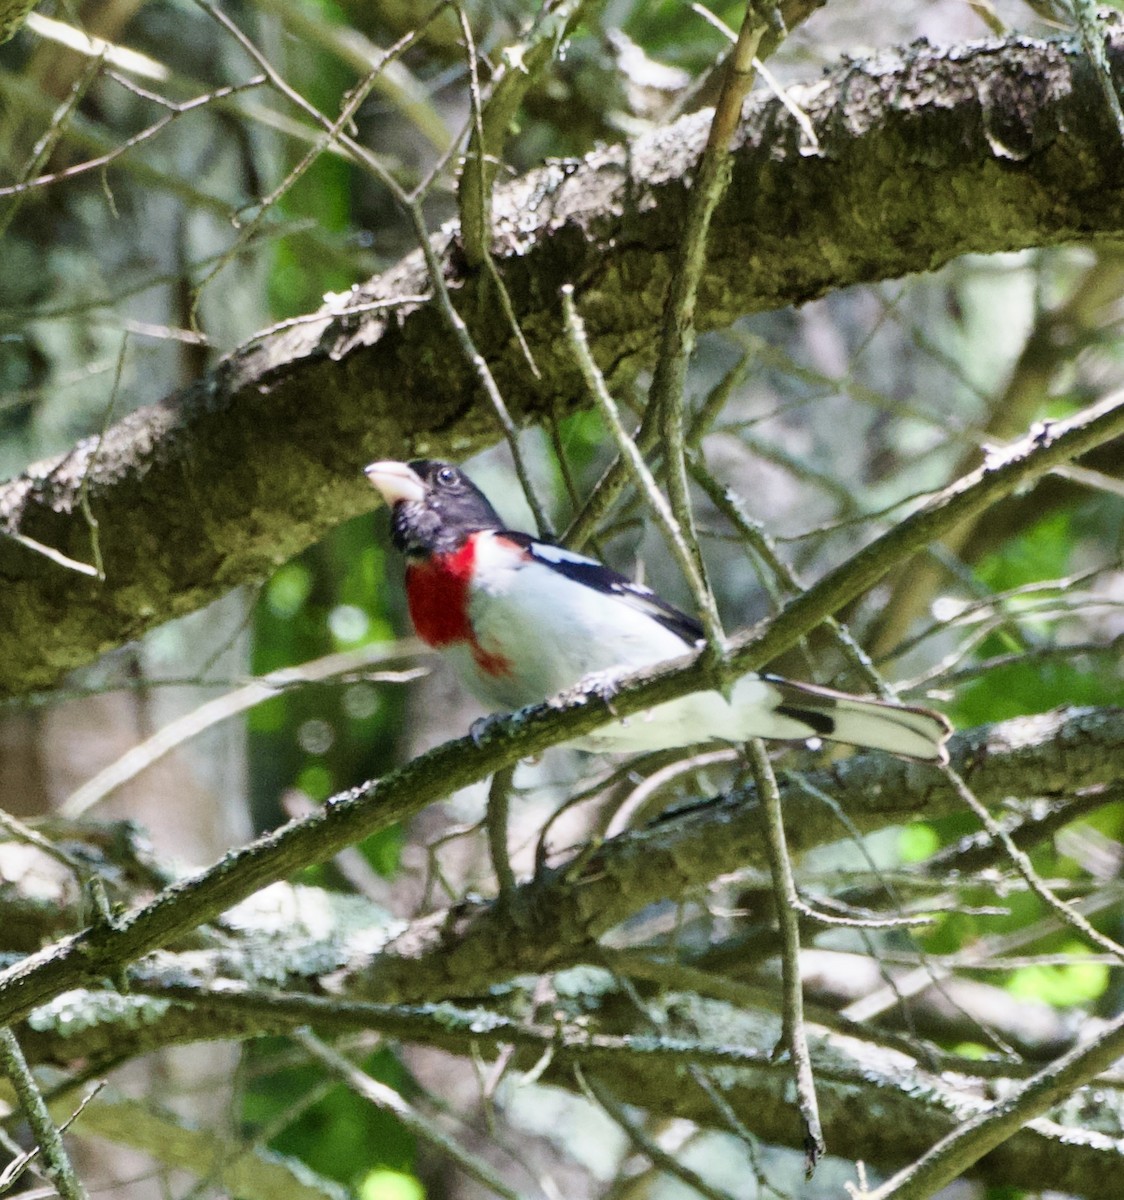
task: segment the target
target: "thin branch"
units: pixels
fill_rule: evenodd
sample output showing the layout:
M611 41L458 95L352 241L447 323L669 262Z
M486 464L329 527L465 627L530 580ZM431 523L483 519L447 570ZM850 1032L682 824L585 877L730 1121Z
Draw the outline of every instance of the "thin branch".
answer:
M863 1200L926 1200L1033 1119L1111 1066L1124 1052L1124 1018L1118 1017L1091 1043L1077 1047L1040 1072L1012 1095L961 1124L959 1128L936 1144L921 1158L872 1192L855 1193Z
M403 683L417 677L420 670L368 673L373 666L416 654L421 647L408 644L394 643L335 653L291 667L282 668L259 677L225 694L212 699L168 723L142 742L131 748L77 788L59 806L60 813L71 820L81 817L117 789L179 746L219 723L269 700L285 690L358 672L376 682Z
M96 170L103 169L131 150L153 138L174 121L198 109L230 96L261 86L265 81L264 77L256 76L240 84L223 86L189 100L174 105L173 111L105 153L56 172L45 174L16 184L0 187L0 197L22 194L31 190L48 186Z
M982 466L931 498L929 502L823 577L776 616L758 638L736 638L732 655L737 665L762 665L795 642L794 629L800 626L805 633L821 619L838 611L887 574L893 562L904 562L957 526L973 519L1024 483L1030 483L1053 469L1124 433L1124 392L1114 392L1067 421L1036 424L1029 435L993 453ZM808 620L813 610L817 620Z
M433 1123L425 1119L396 1091L362 1071L336 1051L307 1030L294 1031L293 1037L310 1055L351 1090L381 1110L392 1113L407 1131L456 1163L468 1176L490 1192L509 1200L523 1200L518 1192L511 1189L483 1159L467 1150Z
M804 1020L803 997L799 962L800 952L799 927L797 916L798 898L786 842L780 793L764 746L759 738L746 743L745 751L755 780L774 890L775 910L782 939L782 1041L791 1056L798 1105L805 1130L805 1177L810 1179L820 1158L826 1150L820 1118Z
M635 442L625 429L602 376L590 352L582 320L575 307L572 285L565 285L561 293L565 332L590 394L594 399L617 446L618 453L643 493L688 584L703 621L710 645L720 651L723 641L721 624L713 595L700 568L700 559L648 468Z
M690 1074L733 1135L743 1143L749 1156L759 1195L769 1191L780 1200L792 1200L789 1193L780 1191L770 1183L764 1173L758 1141L745 1123L740 1118L721 1090L704 1070L697 1065L691 1065Z
M57 550L18 532L0 528L0 536L9 538L28 549L47 558L59 566L93 578L99 578L98 567L72 558Z
M28 825L15 815L0 808L0 827L14 840L23 842L34 847L60 864L74 876L79 885L85 884L91 876L90 866Z
M689 469L710 500L767 568L774 579L779 580L789 595L799 594L804 588L804 584L780 556L775 545L762 525L747 516L741 499L732 488L723 488L698 455L689 456ZM869 657L844 624L833 616L824 621L824 626L833 634L839 648L860 679L882 696L892 694Z
M867 993L847 1006L843 1011L845 1018L862 1023L868 1023L914 996L950 977L954 966L930 957L926 958L925 965L893 980L892 984ZM970 969L972 965L983 967L1011 948L1035 942L1058 932L1065 924L1059 916L1052 915L1045 919L1034 922L1008 934L980 939L959 955L954 964L958 970ZM1116 907L1121 902L1121 892L1115 888L1109 888L1074 905L1082 915L1090 915ZM1120 961L1114 953L1113 962Z
M625 1107L612 1094L606 1085L596 1078L587 1078L580 1065L574 1064L574 1076L580 1089L590 1100L599 1105L622 1131L637 1151L649 1160L653 1167L679 1181L708 1200L732 1200L731 1194L713 1186L675 1156L664 1149L638 1125L630 1119Z
M741 117L742 104L754 77L753 65L759 45L769 25L752 0L747 6L736 44L726 66L725 77L690 194L684 226L679 235L675 265L664 316L658 357L648 399L648 418L660 428L670 505L695 559L696 570L703 582L703 594L710 595L693 520L686 468L686 434L683 414L687 367L696 340L696 303L713 215L728 185L731 172L730 144ZM718 656L721 652L720 628L706 618L715 611L712 599L703 616L711 651Z
M128 332L122 336L121 345L116 360L110 394L104 410L101 425L95 442L85 463L78 491L78 503L89 530L91 547L97 579L101 582L106 581L98 519L94 516L89 499L89 479L95 471L107 430L110 425L115 404L119 390L128 348Z
M102 61L111 66L159 82L168 82L172 73L166 65L142 53L95 36L91 36L74 26L33 12L28 16L27 27L43 39L53 42L88 58Z
M657 367L649 393L649 405L635 441L642 456L650 455L663 435L664 448L671 456L668 473L672 510L696 546L682 462L685 443L681 417L686 367L695 337L695 306L711 219L728 181L730 139L741 113L742 101L752 81L752 60L770 24L755 17L753 3L748 4L737 47L725 65L725 80L691 188L663 323ZM585 508L575 518L563 537L566 544L580 548L589 540L597 523L622 494L629 476L620 458L606 468ZM671 445L666 444L668 425L679 425L671 431Z
M29 179L49 158L58 142L71 124L88 89L96 80L101 71L104 60L99 56L87 64L85 69L75 81L67 97L55 112L46 130L33 148L16 186L26 190L15 193L15 198L0 217L0 238L2 238L18 213L32 184ZM0 195L7 194L0 189Z
M511 865L508 849L508 823L510 796L515 766L511 764L495 773L489 791L485 824L493 869L497 878L499 901L505 904L514 894L518 884Z
M1073 906L1060 899L1035 870L1028 855L1016 845L1012 837L979 801L960 775L949 764L943 764L941 768L960 797L969 807L993 839L1001 843L1008 856L1033 892L1069 926L1093 943L1114 956L1120 961L1124 961L1124 946L1095 929Z
M15 1088L21 1106L41 1150L46 1173L64 1200L88 1200L88 1195L71 1162L62 1141L61 1133L50 1114L42 1094L32 1074L15 1035L8 1026L0 1027L0 1066Z
M298 42L319 45L352 68L361 77L382 64L374 89L440 152L445 154L454 140L438 105L428 91L428 85L420 80L399 59L384 63L387 51L370 40L356 24L335 21L331 14L315 6L308 6L297 0L253 0L257 8L277 14L285 29L293 34ZM425 31L437 13L428 10L418 25ZM440 9L442 5L434 4L434 10Z

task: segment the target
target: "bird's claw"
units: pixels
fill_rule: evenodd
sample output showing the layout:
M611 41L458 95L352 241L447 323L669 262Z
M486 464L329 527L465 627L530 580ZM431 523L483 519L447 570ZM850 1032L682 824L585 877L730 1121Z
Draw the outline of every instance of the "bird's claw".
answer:
M599 699L605 703L611 713L617 715L612 703L620 689L620 670L610 669L589 674L573 687L561 694L564 701L585 699L591 697Z
M469 730L469 735L475 745L479 748L492 729L501 722L509 714L499 713L493 713L473 720Z

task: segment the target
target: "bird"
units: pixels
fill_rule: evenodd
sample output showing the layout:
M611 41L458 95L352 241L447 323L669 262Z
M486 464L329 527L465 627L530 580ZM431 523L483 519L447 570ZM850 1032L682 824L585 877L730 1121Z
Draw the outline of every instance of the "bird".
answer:
M411 619L419 639L451 661L466 688L494 712L511 712L583 686L610 697L616 678L700 648L705 642L702 624L652 591L592 558L507 527L485 495L460 468L446 461L375 461L365 468L365 476L391 510L391 541L405 557L405 591ZM854 695L769 674L748 673L737 678L726 694L713 690L695 692L607 724L572 742L577 748L597 752L634 752L685 747L713 741L740 744L752 738L797 740L822 739L932 763L947 763L946 741L952 729L944 715L927 708Z

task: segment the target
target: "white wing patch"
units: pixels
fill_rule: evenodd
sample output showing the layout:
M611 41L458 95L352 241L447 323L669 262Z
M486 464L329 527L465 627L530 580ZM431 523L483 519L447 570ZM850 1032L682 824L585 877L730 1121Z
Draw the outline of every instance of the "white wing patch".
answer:
M570 563L591 566L601 566L596 560L569 550L564 547L544 542L534 542L530 548L530 551L534 557L550 563Z

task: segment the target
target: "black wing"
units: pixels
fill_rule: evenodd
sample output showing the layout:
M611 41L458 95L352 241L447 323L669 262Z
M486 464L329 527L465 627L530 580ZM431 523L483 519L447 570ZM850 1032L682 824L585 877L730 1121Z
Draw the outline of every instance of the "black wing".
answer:
M503 531L502 536L521 546L537 561L566 577L624 602L679 636L687 646L693 646L704 638L704 629L698 621L663 599L649 588L635 583L600 562L553 544L541 542L527 533Z

